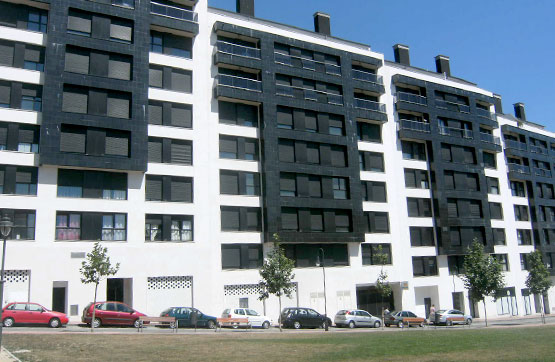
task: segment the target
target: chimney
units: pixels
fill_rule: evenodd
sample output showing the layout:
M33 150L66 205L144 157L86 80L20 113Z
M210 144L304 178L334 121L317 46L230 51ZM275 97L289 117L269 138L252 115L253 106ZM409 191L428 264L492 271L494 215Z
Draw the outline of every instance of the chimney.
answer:
M439 73L446 74L447 78L451 76L450 69L449 56L439 55L435 57L436 69L438 74Z
M410 66L410 64L409 47L405 45L400 44L396 44L392 47L394 48L394 52L395 62L405 65Z
M315 32L328 36L331 36L330 18L329 14L324 13L320 12L316 12L313 16L314 16L314 26Z
M254 0L236 0L236 12L240 14L248 16L253 17L255 16L254 9Z
M514 104L514 109L516 118L520 119L518 120L526 121L526 117L525 112L524 103L519 102Z
M501 96L497 94L493 94L494 99L495 113L498 114L503 114L502 104L502 100Z

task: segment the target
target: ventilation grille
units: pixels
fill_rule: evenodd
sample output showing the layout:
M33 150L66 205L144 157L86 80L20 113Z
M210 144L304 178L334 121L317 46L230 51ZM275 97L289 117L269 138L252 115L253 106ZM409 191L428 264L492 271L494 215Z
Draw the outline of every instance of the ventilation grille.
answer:
M191 288L192 284L193 276L163 276L161 277L148 277L148 289L154 290L181 289Z
M29 281L29 270L5 270L4 273L4 277L6 282L11 283L25 283Z
M235 296L256 295L260 295L261 290L258 284L241 284L237 285L224 285L224 296ZM294 289L293 294L296 294L298 290L298 284L294 282Z

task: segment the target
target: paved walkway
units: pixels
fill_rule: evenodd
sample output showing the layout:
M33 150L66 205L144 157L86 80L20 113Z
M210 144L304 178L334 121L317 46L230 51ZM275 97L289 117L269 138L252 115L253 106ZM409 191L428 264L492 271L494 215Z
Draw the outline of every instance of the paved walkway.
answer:
M14 356L8 351L4 348L2 347L1 351L0 352L0 362L20 362L20 360Z

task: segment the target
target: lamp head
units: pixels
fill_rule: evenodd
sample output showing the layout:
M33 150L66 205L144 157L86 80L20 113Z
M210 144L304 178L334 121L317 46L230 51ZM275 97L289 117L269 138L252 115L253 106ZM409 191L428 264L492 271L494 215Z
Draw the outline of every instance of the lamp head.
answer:
M13 225L13 224L11 220L8 216L3 216L0 222L0 232L5 239L10 233Z

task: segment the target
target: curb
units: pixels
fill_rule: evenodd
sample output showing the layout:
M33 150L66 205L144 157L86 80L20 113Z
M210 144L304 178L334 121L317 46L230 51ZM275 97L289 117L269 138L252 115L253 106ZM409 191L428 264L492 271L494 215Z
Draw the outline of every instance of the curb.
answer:
M18 362L21 362L21 360L16 357L8 350L4 347L2 347L0 353L0 357L2 357L0 360L1 361L5 360L4 359L3 357L7 357L6 361L7 360ZM2 356L3 355L5 356Z

